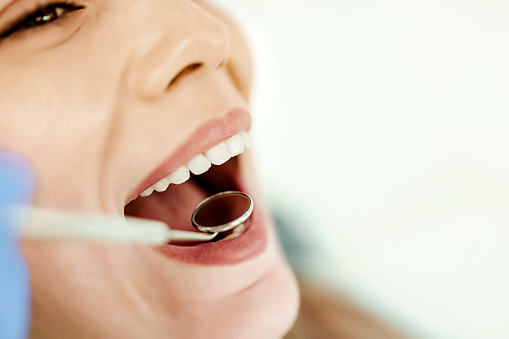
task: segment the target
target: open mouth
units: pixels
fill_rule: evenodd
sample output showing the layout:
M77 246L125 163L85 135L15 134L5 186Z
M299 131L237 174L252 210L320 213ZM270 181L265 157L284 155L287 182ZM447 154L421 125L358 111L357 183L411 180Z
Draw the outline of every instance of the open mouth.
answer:
M135 199L126 205L124 211L125 215L161 221L169 225L172 229L190 231L195 231L191 221L191 215L200 202L212 195L220 192L241 190L239 181L241 177L238 158L250 144L247 133L242 132L195 156L184 165L146 189ZM241 235L246 228L247 223L217 236L213 241L232 239ZM193 243L182 243L178 245L193 245Z

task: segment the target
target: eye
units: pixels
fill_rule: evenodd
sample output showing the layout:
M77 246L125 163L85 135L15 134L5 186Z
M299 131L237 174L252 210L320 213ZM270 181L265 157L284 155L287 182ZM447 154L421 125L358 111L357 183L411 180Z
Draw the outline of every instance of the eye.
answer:
M0 33L0 39L6 38L15 34L23 32L31 29L38 28L56 21L67 14L85 8L85 6L67 2L59 2L42 6L23 16L13 24L10 25L7 29Z

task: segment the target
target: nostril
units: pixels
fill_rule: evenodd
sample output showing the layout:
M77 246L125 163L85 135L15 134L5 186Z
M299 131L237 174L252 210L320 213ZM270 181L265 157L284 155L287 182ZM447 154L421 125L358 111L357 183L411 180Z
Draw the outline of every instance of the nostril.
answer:
M202 63L194 63L187 66L180 71L170 82L168 86L169 87L173 85L177 81L181 78L196 70L202 66Z

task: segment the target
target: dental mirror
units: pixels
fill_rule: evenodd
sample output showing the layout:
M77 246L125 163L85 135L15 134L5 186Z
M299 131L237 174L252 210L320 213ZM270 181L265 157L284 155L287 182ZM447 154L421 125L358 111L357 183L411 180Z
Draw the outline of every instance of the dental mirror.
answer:
M214 195L205 199L197 206L192 215L192 224L199 232L179 230L174 230L167 224L160 221L130 217L124 217L112 215L85 215L33 207L12 206L8 213L19 221L14 224L23 225L20 236L25 239L29 238L48 239L78 239L99 240L155 244L197 242L211 241L220 233L230 230L244 223L251 216L253 209L253 202L250 196L244 193L235 191L226 191Z
M244 223L251 215L253 211L253 201L251 197L244 193L236 191L226 191L211 196L202 201L196 208L192 215L192 225L199 231L209 233L216 233L225 232L234 228Z

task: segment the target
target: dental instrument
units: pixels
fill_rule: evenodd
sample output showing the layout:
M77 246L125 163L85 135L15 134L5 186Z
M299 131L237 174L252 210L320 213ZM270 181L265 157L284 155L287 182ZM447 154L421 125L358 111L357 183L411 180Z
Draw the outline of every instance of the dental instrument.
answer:
M14 209L14 216L25 220L24 226L21 232L21 239L78 239L103 240L152 244L160 244L184 242L204 242L213 240L220 233L225 232L241 225L247 221L253 211L253 200L249 195L236 191L227 191L216 194L205 199L197 206L192 215L193 226L200 232L173 230L164 222L146 219L108 215L90 215L61 212L53 210L31 207Z
M253 200L248 194L236 191L226 191L210 196L202 201L193 212L191 220L194 227L201 232L214 233L226 232L242 224L249 218L253 211Z

